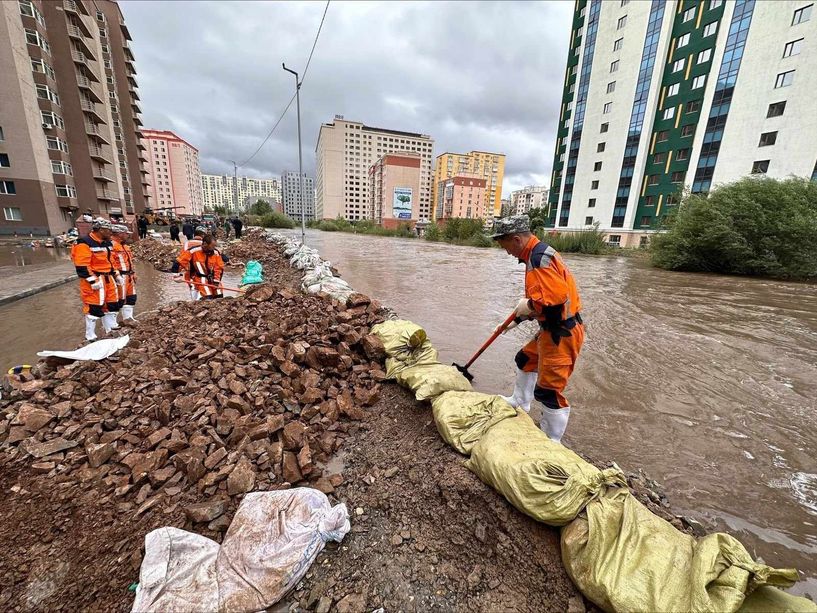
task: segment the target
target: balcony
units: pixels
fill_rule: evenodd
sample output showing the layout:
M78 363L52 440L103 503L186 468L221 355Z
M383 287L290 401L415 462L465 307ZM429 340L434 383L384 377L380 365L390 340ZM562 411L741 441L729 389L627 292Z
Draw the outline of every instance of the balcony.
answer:
M88 67L89 58L82 52L72 50L72 58L74 62Z
M111 154L109 154L101 147L91 144L93 145L89 145L89 153L91 158L98 161L109 164L112 164L111 158Z
M133 119L135 124L140 127L143 126L143 122L142 122L140 117L136 115L135 115ZM138 132L141 134L141 131Z
M98 112L96 108L96 104L86 99L80 99L80 105L83 111L93 114L98 120L97 124L98 123L105 123L105 118Z
M130 41L133 39L132 38L126 25L124 22L120 22L120 26L122 33L126 40Z
M108 201L112 202L119 201L119 196L112 191L111 191L104 188L96 190L96 195L99 200Z
M130 48L126 43L123 47L124 52L126 60L127 61L131 62L135 62L135 58Z
M93 99L93 102L102 104L103 100L92 86L91 80L84 76L77 75L77 80L78 86L85 91L88 96Z
M131 89L136 89L138 86L136 79L130 74L126 76L129 82L129 85Z
M136 90L132 88L129 88L129 92L132 99L133 100L139 101L140 99Z
M134 113L140 114L141 110L136 101L131 100L131 108L133 109Z
M76 0L64 0L63 5L64 10L73 13L77 15L81 14L78 6Z
M114 181L104 170L100 169L93 169L93 178L98 181L105 183L113 183Z
M137 156L137 157L140 161L144 162L148 162L149 161L145 153L140 150Z
M99 129L97 125L90 122L85 122L85 128L86 134L106 145L110 145L110 142L104 133Z

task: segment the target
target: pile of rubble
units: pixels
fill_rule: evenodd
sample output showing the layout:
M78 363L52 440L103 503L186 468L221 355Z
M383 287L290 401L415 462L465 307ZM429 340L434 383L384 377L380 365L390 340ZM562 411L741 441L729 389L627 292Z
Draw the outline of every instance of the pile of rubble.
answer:
M62 500L88 490L98 491L99 501L114 503L118 512L139 516L153 509L169 513L180 507L198 532L212 531L218 540L244 492L308 485L330 494L343 478L326 470L326 463L379 397L384 347L368 330L383 318L379 304L358 293L344 304L318 296L306 296L269 282L251 288L244 298L173 304L143 318L126 348L106 361L58 365L41 361L28 376L5 379L0 411L0 464L4 471L26 469L53 483L54 495Z
M180 250L179 243L163 242L149 237L135 242L132 246L132 252L137 259L149 262L158 270L165 272L170 270Z

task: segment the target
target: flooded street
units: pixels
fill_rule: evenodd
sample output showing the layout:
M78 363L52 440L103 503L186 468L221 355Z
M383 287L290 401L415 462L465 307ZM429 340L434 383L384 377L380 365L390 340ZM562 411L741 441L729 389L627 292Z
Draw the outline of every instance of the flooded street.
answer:
M739 537L753 555L774 566L797 566L803 579L792 591L817 598L817 437L817 286L746 278L675 273L657 270L634 258L566 256L582 293L587 340L566 394L573 407L565 443L598 459L614 460L626 471L643 470L664 484L674 508ZM524 268L500 250L467 248L421 241L307 231L307 242L335 265L349 284L425 327L445 362L464 363L522 297ZM75 282L0 307L0 367L33 362L37 350L74 348L82 339L84 330ZM535 330L530 323L502 336L471 368L478 391L510 394L514 376L513 355ZM172 283L169 276L140 263L138 313L187 296L185 286ZM231 271L224 284L236 284L239 273ZM16 264L5 255L0 266Z

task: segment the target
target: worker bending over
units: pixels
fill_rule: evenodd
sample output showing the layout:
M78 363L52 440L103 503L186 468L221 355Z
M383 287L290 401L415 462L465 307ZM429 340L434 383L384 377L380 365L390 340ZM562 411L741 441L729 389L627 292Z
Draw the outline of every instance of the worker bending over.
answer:
M206 234L202 237L201 246L195 246L182 252L177 259L179 267L187 272L197 294L196 300L201 298L211 299L224 297L220 286L224 270L224 261L217 248L217 241L212 235ZM182 274L178 273L176 278L181 278Z
M85 339L91 341L96 340L96 321L102 317L104 329L106 333L119 328L116 319L120 307L119 302L117 281L119 275L113 261L111 237L112 233L110 221L98 218L92 221L92 230L88 236L79 238L72 248L71 256L80 280L80 292L85 318Z
M181 252L172 266L171 272L176 273L181 272L184 280L187 284L191 299L194 301L199 300L201 296L190 278L190 273L187 265L183 266L181 264L184 255L184 261L189 262L189 250L194 248L201 247L202 239L206 233L206 229L202 226L197 226L193 232L193 237L184 241ZM177 273L177 279L179 278Z
M551 247L531 233L527 215L520 215L496 221L493 237L506 252L525 264L525 297L516 305L514 322L506 329L511 329L523 321L536 319L540 328L535 337L516 354L517 375L513 395L506 399L513 405L529 412L531 399L536 399L544 405L540 427L553 441L560 442L568 422L571 407L562 393L573 370L583 342L585 333L580 312L581 304L575 280L559 254Z
M129 245L131 241L131 231L124 225L113 225L112 247L114 264L120 275L118 283L120 310L122 317L122 322L130 324L135 322L133 315L137 298L136 289L136 276L133 266L133 255Z

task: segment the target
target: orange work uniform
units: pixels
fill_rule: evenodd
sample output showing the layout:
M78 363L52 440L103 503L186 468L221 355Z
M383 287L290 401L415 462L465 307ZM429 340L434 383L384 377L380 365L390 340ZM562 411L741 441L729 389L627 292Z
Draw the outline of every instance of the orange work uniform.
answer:
M83 313L97 317L102 317L106 308L110 312L116 312L120 309L116 279L118 273L114 265L112 255L112 244L110 240L103 240L100 235L92 231L88 236L80 238L72 247L71 256L80 280L80 294L83 304Z
M130 247L114 239L112 241L112 253L114 266L122 276L124 280L123 284L118 285L120 306L125 304L135 306L137 297L136 288L134 277L135 273L133 267L133 255Z
M580 312L581 304L575 280L561 257L555 249L532 236L519 257L520 263L526 264L525 283L525 294L540 326L540 332L517 353L515 360L519 369L528 372L539 372L534 394L534 398L553 410L570 406L562 393L573 370L584 340L585 333Z
M180 267L186 271L186 276L192 283L202 298L209 299L222 297L222 292L219 286L224 270L224 261L219 251L215 249L211 252L205 252L201 246L196 246L182 251L177 260Z

